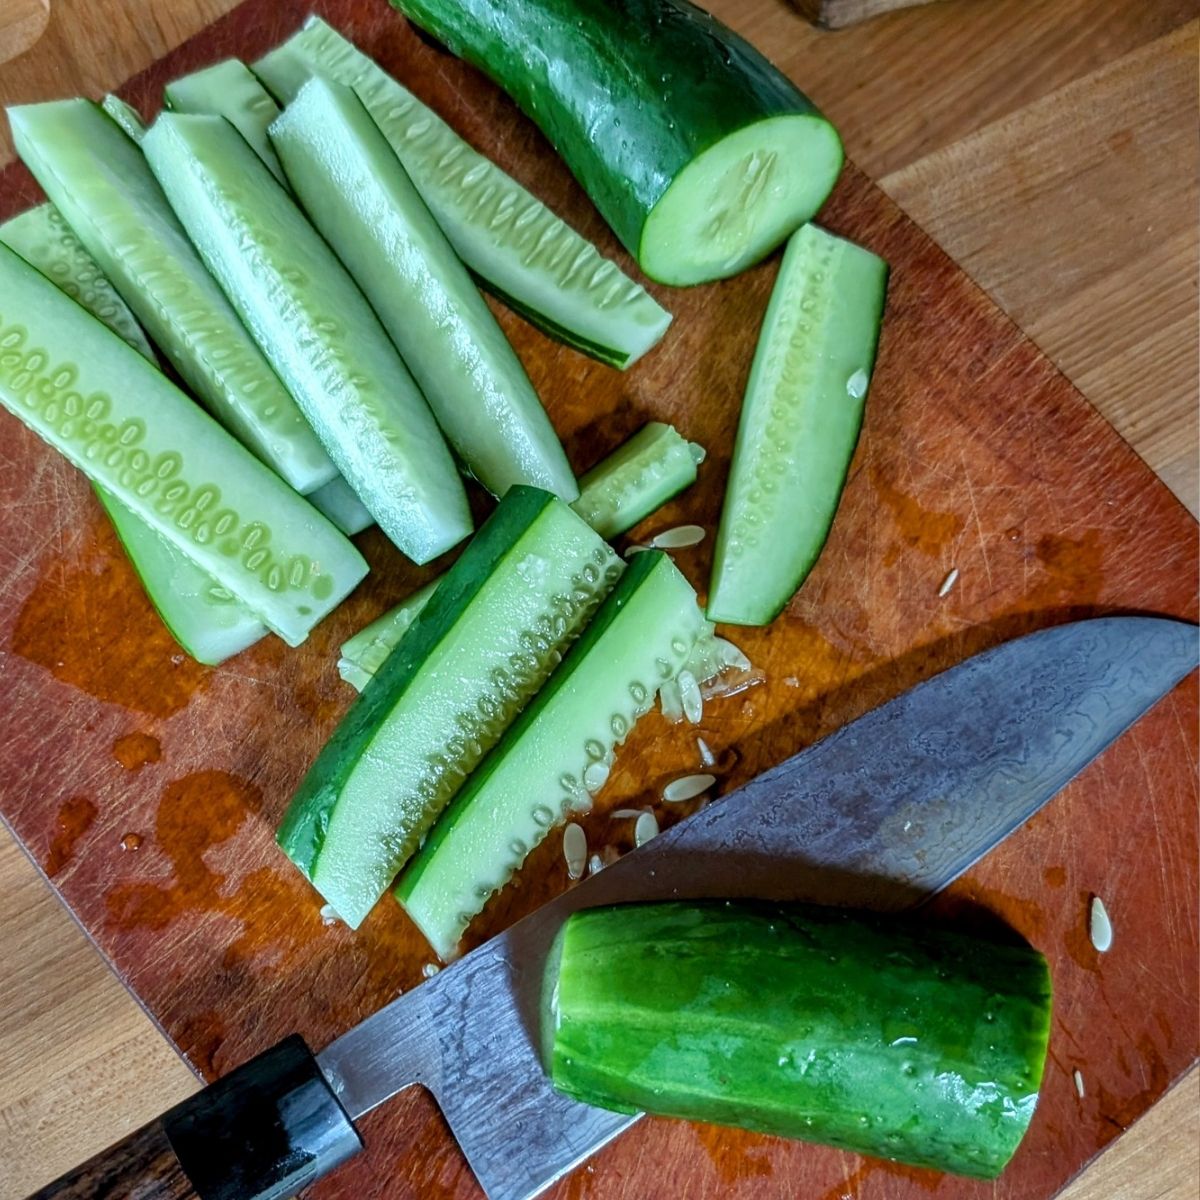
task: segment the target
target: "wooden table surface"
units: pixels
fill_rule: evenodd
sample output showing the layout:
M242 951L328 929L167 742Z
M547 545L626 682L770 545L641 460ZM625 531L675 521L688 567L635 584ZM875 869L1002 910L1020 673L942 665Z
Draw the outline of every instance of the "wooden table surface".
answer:
M815 32L782 0L711 0L710 6L799 80L842 129L849 153L993 295L1195 513L1200 475L1197 458L1197 62L1198 0L957 0L897 13L837 34ZM0 886L8 899L0 915L0 1200L15 1200L193 1090L195 1079L104 964L15 844L0 829ZM230 0L53 0L49 25L34 49L0 67L0 103L104 92L234 6ZM1196 1072L1070 1187L1069 1200L1188 1200L1200 1193ZM12 156L6 129L0 132L0 167Z

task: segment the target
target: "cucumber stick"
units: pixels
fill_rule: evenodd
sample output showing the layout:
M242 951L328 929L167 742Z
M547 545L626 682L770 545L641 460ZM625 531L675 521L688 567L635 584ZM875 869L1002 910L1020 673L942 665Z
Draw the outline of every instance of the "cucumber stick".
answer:
M75 99L8 109L17 150L60 213L187 385L225 427L299 492L308 492L333 478L336 470L300 411L256 346L187 238L136 144L106 114L89 101Z
M571 507L603 537L609 540L631 527L695 480L697 465L704 458L703 448L688 442L670 425L651 421L581 479L581 494ZM435 579L343 643L338 668L343 679L361 691L419 614L439 581Z
M421 0L391 0L400 11L500 84L542 129L623 243L650 277L666 284L689 285L732 275L762 258L816 212L836 182L844 154L836 131L794 85L751 46L710 15L681 0Z
M308 495L308 500L342 532L350 536L361 532L374 523L374 518L351 487L342 477L338 477Z
M472 526L465 493L452 459L427 404L363 296L329 248L296 207L292 199L228 122L212 116L163 113L142 141L147 160L198 250L268 359L285 382L343 476L394 543L415 562L424 563L468 536Z
M874 361L886 290L887 264L872 253L808 224L795 234L786 250L767 310L747 384L716 543L707 612L712 621L751 625L764 625L778 615L814 565L828 536L859 434Z
M308 82L269 132L294 190L316 226L357 281L417 381L444 434L472 474L497 497L517 483L539 487L570 503L580 492L560 442L520 362L475 285L357 95L343 85L317 78Z
M139 145L146 131L146 126L139 112L125 101L110 93L103 98L100 107L120 128L130 139Z
M366 564L353 546L310 505L253 456L131 347L6 247L0 246L0 402L239 600L289 643L296 644L366 575Z
M313 15L298 33L252 67L279 100L290 103L306 80L316 73L355 89L460 258L487 287L543 331L611 365L625 369L660 341L672 317L642 288L501 169L462 140L441 118L322 20Z
M1000 944L903 920L799 905L709 901L625 905L587 910L569 916L551 958L548 1036L553 1086L588 1104L741 1126L964 1175L993 1179L1010 1159L1028 1126L1037 1102L1050 1029L1051 985L1045 959L1028 945Z
M268 126L279 115L279 108L266 90L245 64L236 59L229 59L168 83L164 90L165 101L173 112L221 116L228 120L280 182L286 184L284 173L267 133Z
M492 892L502 887L554 824L591 806L591 794L604 785L615 749L653 704L657 689L681 668L705 623L693 590L665 553L649 552L636 556L575 645L494 749L472 773L401 876L395 895L443 961L455 957L460 937Z
M446 576L396 651L352 706L300 785L279 832L279 844L345 922L356 928L410 856L466 776L538 689L618 578L623 564L606 544L566 506L545 491L519 486L512 488Z

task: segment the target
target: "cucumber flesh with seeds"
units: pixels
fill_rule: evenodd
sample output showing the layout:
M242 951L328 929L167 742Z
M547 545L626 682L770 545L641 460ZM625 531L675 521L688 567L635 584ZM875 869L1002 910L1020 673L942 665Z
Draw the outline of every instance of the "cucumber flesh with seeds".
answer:
M279 844L345 922L356 928L394 878L468 774L543 683L618 578L623 565L607 545L566 506L546 492L518 485L512 488L445 577L395 653L391 654L349 711L302 782L279 829Z
M0 240L99 320L105 324L150 362L157 365L157 356L131 311L54 206L47 203L28 210L0 225Z
M284 172L267 133L268 126L279 114L279 108L271 96L245 64L238 59L228 59L173 81L165 86L164 95L170 109L175 112L221 116L228 120L280 182L286 184Z
M348 535L357 534L374 524L374 518L350 486L342 477L339 476L308 496L308 500L342 532Z
M794 84L751 46L708 13L678 0L421 0L391 0L407 17L494 79L541 128L629 251L649 276L665 284L688 285L733 275L762 258L817 212L836 181L844 154L836 131Z
M670 322L671 316L641 287L513 179L459 137L441 118L321 19L312 16L301 31L252 67L281 102L291 102L306 80L316 73L355 89L460 258L488 288L543 331L611 365L626 369L660 341Z
M186 236L136 144L93 103L76 99L8 109L17 150L63 217L187 385L221 423L296 490L305 493L332 479L336 469L299 409L260 352Z
M716 544L708 603L709 619L719 622L763 626L779 614L813 567L828 536L858 438L875 355L886 290L888 264L870 252L810 224L794 234L785 253L764 320L747 385Z
M364 559L336 529L126 343L5 246L0 246L0 402L239 600L290 644L297 644L367 574Z
M581 494L571 507L602 536L609 540L627 529L695 480L697 463L703 458L703 449L687 441L671 426L651 421L581 479ZM360 631L342 645L338 669L343 679L360 691L401 639L426 603L440 580L436 579Z
M591 795L605 783L615 747L621 744L638 719L652 707L657 688L680 669L705 623L693 590L665 553L651 552L636 556L575 645L498 744L469 777L400 878L395 895L442 960L455 958L460 937L491 894L502 887L551 828L572 814L591 808Z
M994 1179L1008 1162L1030 1123L1043 1073L1051 1016L1051 982L1044 957L1028 945L993 942L905 919L799 905L724 901L680 901L595 908L570 915L551 954L545 1038L553 1085L586 1104L734 1125L968 1176Z
M125 101L111 93L106 95L101 103L101 108L122 130L133 142L140 143L146 131L146 126L139 112Z
M444 434L474 477L498 497L516 483L539 487L570 503L580 492L560 442L521 363L478 290L394 154L355 94L343 85L318 78L309 81L269 131L294 190L319 232L326 238L363 291L419 385Z
M163 113L142 142L148 161L199 252L281 379L285 382L339 470L392 541L415 562L426 563L470 534L472 524L464 490L451 456L425 400L361 292L283 188L229 123L219 117Z
M571 506L602 536L611 539L631 528L695 481L698 464L703 461L704 449L684 439L671 425L651 421L620 447L580 479L580 498Z

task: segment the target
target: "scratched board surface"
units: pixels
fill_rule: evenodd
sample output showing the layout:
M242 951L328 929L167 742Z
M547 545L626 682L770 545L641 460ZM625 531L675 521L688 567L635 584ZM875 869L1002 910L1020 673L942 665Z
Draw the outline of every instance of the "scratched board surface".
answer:
M318 1048L420 978L431 955L395 904L385 899L357 932L321 923L320 901L274 847L273 830L294 787L353 696L334 670L338 643L434 573L411 568L374 530L357 539L373 566L367 582L296 651L271 638L215 671L186 660L157 621L81 477L5 415L0 486L0 634L4 724L0 811L122 977L200 1074L212 1079L295 1029ZM666 780L698 769L697 734L715 751L725 791L920 679L1007 637L1068 618L1134 609L1195 617L1196 524L1070 384L917 227L851 166L821 219L892 263L888 310L863 438L827 551L800 595L772 627L733 635L767 677L764 685L708 706L698 730L648 716L630 738L586 827L591 846L631 846L631 823L606 816L614 808L655 803ZM1007 920L1049 956L1057 1006L1043 1100L1016 1161L995 1187L754 1135L668 1121L644 1121L551 1193L559 1197L954 1198L1048 1198L1149 1106L1196 1058L1197 950L1195 784L1196 677L1192 677L1047 808L938 902L943 909L973 907ZM715 529L742 388L776 266L774 260L730 282L688 290L652 289L676 317L666 341L626 375L596 364L497 309L580 471L649 419L668 420L709 449L698 483L633 535L688 521ZM538 133L479 75L423 42L381 2L335 0L315 6L461 130L627 267L631 265ZM413 1090L362 1122L369 1152L312 1191L325 1198L470 1197L479 1193L431 1100ZM122 89L150 115L168 78L229 55L258 56L299 24L308 5L252 0ZM557 837L550 838L472 932L479 939L568 886ZM1116 929L1114 949L1101 958L1085 935L1087 900L1102 894ZM7 216L39 197L17 166L0 175L0 215ZM712 537L676 558L698 588L706 583ZM657 805L664 824L692 807Z

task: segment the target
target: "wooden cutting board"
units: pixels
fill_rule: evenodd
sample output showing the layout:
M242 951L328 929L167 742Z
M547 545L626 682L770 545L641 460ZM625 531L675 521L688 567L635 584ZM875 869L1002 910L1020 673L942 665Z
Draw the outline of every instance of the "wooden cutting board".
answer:
M359 539L375 570L359 592L297 652L269 641L214 672L186 661L159 627L81 479L7 418L0 543L9 564L0 615L7 724L0 810L117 970L202 1075L219 1075L294 1028L318 1047L400 991L418 985L428 953L396 907L384 901L357 934L320 923L318 900L272 845L272 831L295 784L352 697L333 669L337 643L424 578L373 532ZM954 265L863 176L849 168L822 220L882 254L894 265L888 315L864 436L829 548L800 597L772 628L736 636L769 677L763 686L710 707L699 731L647 718L627 744L587 831L592 845L629 846L629 829L603 815L613 808L654 802L664 781L697 768L696 731L719 753L724 791L926 675L1013 634L1067 618L1135 608L1195 618L1196 524L1071 386ZM1194 1062L1197 949L1195 807L1196 680L1194 676L1031 823L951 891L940 907L980 906L1012 923L1052 959L1058 1005L1043 1103L1017 1160L996 1187L861 1161L850 1155L698 1126L645 1121L554 1193L579 1197L1048 1197ZM677 317L667 341L624 376L551 343L508 314L501 315L577 465L585 469L648 418L671 420L710 450L699 484L646 525L648 531L689 519L714 528L744 377L775 264L723 284L659 295ZM493 87L420 41L384 7L340 0L317 7L478 144L615 255L616 244L544 142ZM478 1192L431 1101L411 1092L363 1122L369 1153L316 1190L322 1197L473 1196ZM150 113L167 78L230 54L255 57L297 25L308 6L252 0L123 89ZM489 911L477 935L500 928L567 884L555 837ZM1115 948L1102 959L1085 937L1087 899L1102 893L1116 926ZM0 214L9 215L37 196L16 168L0 175ZM677 559L698 587L705 583L711 540ZM952 566L961 573L947 597L937 593ZM663 823L683 814L660 804Z

